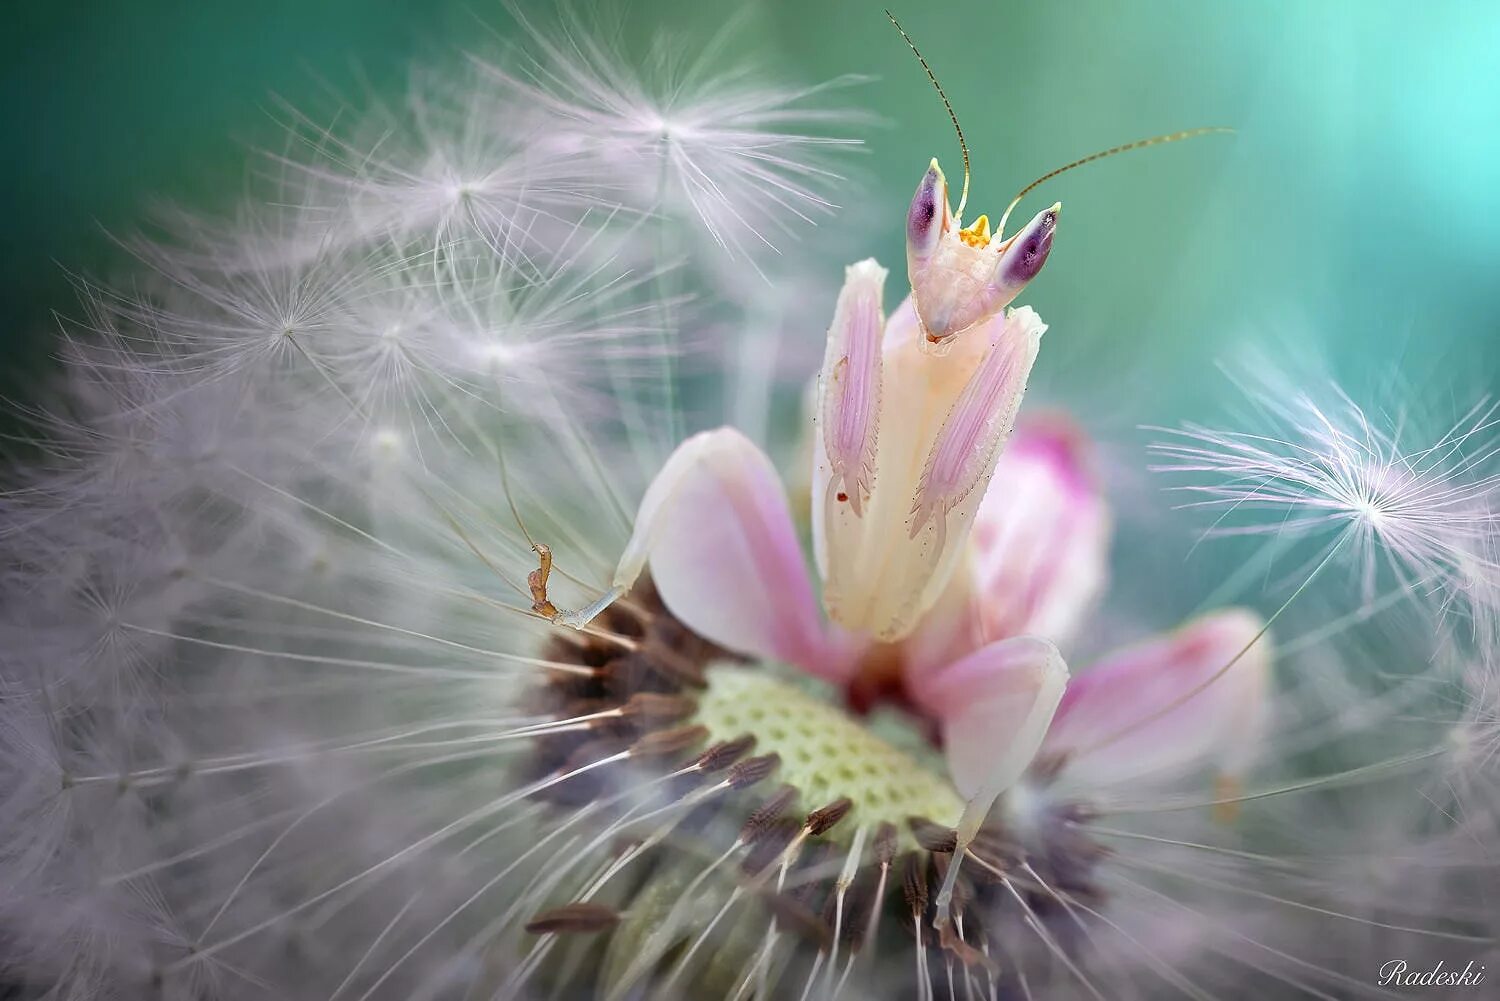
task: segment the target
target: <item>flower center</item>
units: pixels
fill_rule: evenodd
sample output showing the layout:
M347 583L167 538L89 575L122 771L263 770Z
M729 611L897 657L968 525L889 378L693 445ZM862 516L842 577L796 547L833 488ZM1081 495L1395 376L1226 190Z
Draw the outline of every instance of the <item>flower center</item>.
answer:
M994 959L1043 926L1046 939L1073 933L1080 918L1058 900L1103 901L1092 874L1104 851L1078 825L1086 814L1069 805L1023 804L1018 823L993 815L969 846L962 870L950 870L964 803L946 776L939 756L912 716L892 709L858 717L842 709L842 693L774 664L745 664L691 632L667 610L648 582L641 582L621 604L605 610L589 633L558 633L543 649L556 669L531 699L540 714L554 714L557 730L539 733L525 775L552 809L563 856L517 906L526 908L527 963L553 984L552 996L653 997L739 996L759 982L757 997L812 997L812 987L834 972L847 978L857 961L872 965L912 943L949 977L946 997L997 973ZM863 965L892 997L924 997L926 966L904 970ZM899 678L897 648L878 648L863 669L875 690ZM954 871L953 921L939 926L934 894ZM999 915L1021 906L1025 927ZM532 582L545 601L540 569Z
M698 697L698 710L692 721L709 729L712 740L728 740L746 732L756 737L756 753L777 753L782 760L776 778L798 788L803 804L820 805L846 796L854 803L848 818L828 833L835 840L851 838L856 828L889 823L909 839L909 819L917 816L948 827L956 824L965 805L948 780L834 705L798 687L770 676L767 670L720 663L708 669L706 689Z

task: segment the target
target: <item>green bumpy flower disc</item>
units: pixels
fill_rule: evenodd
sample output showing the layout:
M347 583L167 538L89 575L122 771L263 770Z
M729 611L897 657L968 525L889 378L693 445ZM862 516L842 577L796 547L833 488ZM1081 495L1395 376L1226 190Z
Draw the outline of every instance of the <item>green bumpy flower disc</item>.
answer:
M848 839L856 828L889 822L908 839L908 818L921 817L946 827L957 824L964 803L948 779L823 698L769 674L765 669L721 664L709 668L706 690L699 695L695 722L708 728L714 740L726 740L748 733L757 737L756 754L777 753L782 760L776 778L799 789L803 806L813 810L846 795L854 803L849 818L835 829Z

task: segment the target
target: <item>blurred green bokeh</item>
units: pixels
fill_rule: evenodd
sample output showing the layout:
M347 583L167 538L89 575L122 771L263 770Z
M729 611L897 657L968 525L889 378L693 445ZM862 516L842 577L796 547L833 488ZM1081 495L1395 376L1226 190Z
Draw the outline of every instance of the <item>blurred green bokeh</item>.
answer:
M969 135L976 162L971 210L997 213L1024 182L1073 157L1129 139L1200 125L1231 124L1238 132L1089 165L1054 182L1025 209L1064 200L1063 228L1047 271L1027 295L1053 327L1038 375L1043 391L1160 422L1209 412L1223 389L1210 367L1252 341L1280 351L1319 349L1334 371L1353 379L1399 375L1419 391L1468 391L1500 383L1500 182L1499 4L1335 2L1207 4L1185 0L1051 4L966 0L897 9L947 86ZM49 365L50 309L72 307L62 266L97 275L119 257L105 230L128 231L156 196L206 208L226 205L245 182L245 148L277 141L275 96L304 107L327 95L399 94L408 66L515 30L502 6L389 0L264 0L258 4L138 0L128 4L13 4L0 47L3 221L3 392L22 394ZM851 72L878 77L847 95L883 117L859 166L869 186L848 191L836 220L874 234L869 250L900 274L902 212L929 156L938 154L956 182L958 150L940 104L875 2L769 0L738 29L736 46L768 57L770 69L808 82ZM693 0L647 0L624 9L630 44L668 27L694 45L732 8ZM830 282L845 262L829 261Z

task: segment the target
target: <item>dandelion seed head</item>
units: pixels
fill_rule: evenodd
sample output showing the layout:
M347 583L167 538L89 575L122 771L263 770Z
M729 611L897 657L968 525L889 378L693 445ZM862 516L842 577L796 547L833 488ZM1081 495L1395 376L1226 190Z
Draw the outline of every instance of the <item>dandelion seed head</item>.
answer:
M931 585L931 608L962 613L997 580L1057 614L976 617L989 628L1050 634L971 636L962 614L924 619L936 656L919 672L913 637L833 629L821 616L780 476L795 478L772 402L804 385L819 361L739 334L785 317L789 341L835 312L824 270L767 254L829 209L851 115L823 104L828 89L768 83L711 45L638 71L581 22L555 30L525 22L523 47L415 77L405 99L320 118L285 108L287 136L255 160L251 196L225 214L167 211L148 237L122 240L138 270L119 286L78 279L79 306L62 324L63 387L28 419L35 428L0 500L0 992L127 998L765 997L1075 997L1359 992L1355 965L1393 943L1494 930L1475 895L1496 831L1494 670L1465 647L1452 678L1419 657L1406 671L1278 625L1274 647L1258 612L1222 610L1095 662L1064 665L1053 640L1095 630L1108 552L1108 500L1061 445L1000 455L1014 415L969 414L993 461L965 464L982 531L933 536L956 589ZM1422 448L1355 409L1293 403L1284 440L1193 430L1171 461L1229 477L1204 500L1267 516L1251 534L1351 533L1428 593L1495 605L1487 409ZM622 586L619 557L650 513L641 502L682 440L739 443L731 461L687 466L703 504L678 506L642 545L657 556ZM937 573L918 539L906 568L856 575L875 598L909 605L910 572ZM685 431L711 422L722 397L764 435ZM785 645L786 658L733 644L761 628ZM887 447L922 421L895 419L868 438ZM612 595L580 630L553 620ZM979 364L988 345L972 339L945 357ZM990 390L1018 403L1024 371ZM1029 309L1010 336L1037 348ZM1006 564L1003 534L1034 544ZM902 541L909 495L889 506ZM669 592L717 614L695 621ZM956 397L968 370L944 372ZM666 586L686 566L696 587Z
M732 22L708 45L695 45L691 59L657 58L648 74L637 73L595 33L575 20L560 38L549 36L520 17L531 43L519 66L480 62L480 71L520 103L549 111L552 128L541 142L560 156L578 157L616 184L623 181L622 200L650 213L688 216L721 251L753 263L765 252L776 252L780 238L833 208L823 193L842 179L824 155L852 142L848 137L809 134L808 127L848 126L857 116L818 106L829 86L798 89L763 85L732 51L736 27Z
M1152 450L1163 459L1153 470L1196 480L1175 488L1195 497L1184 506L1219 512L1208 536L1264 536L1283 546L1305 539L1319 539L1327 552L1336 548L1355 569L1365 602L1377 600L1385 574L1413 595L1434 596L1434 606L1450 618L1465 619L1481 644L1493 643L1500 610L1495 600L1500 568L1493 551L1500 514L1500 472L1495 471L1497 449L1495 405L1482 399L1450 425L1430 435L1400 411L1371 415L1335 384L1325 388L1333 403L1324 406L1305 390L1285 390L1286 377L1262 376L1267 389L1250 388L1266 430L1239 432L1192 426L1169 432Z

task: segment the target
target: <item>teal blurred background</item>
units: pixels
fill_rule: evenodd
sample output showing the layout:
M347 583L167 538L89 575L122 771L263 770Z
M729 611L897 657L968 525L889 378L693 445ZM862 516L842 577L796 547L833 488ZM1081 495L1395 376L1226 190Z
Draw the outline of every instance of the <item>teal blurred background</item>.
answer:
M998 213L1021 184L1073 157L1126 140L1199 125L1232 125L1238 132L1111 159L1055 180L1021 210L1064 200L1062 231L1047 270L1026 296L1052 325L1038 378L1043 391L1139 421L1210 415L1225 391L1211 366L1249 344L1323 355L1330 369L1354 382L1400 378L1420 392L1443 395L1500 384L1500 129L1500 4L1357 1L1294 4L1172 2L1035 4L989 1L897 6L949 91L969 135L976 165L970 212ZM2 164L4 392L26 394L49 367L50 309L71 307L63 266L102 275L120 258L104 231L129 231L156 197L204 208L227 205L245 182L245 148L278 143L273 96L326 108L326 93L398 95L411 62L458 57L457 49L516 32L503 7L394 0L264 0L256 4L137 0L128 4L11 4L0 44ZM851 72L878 78L846 95L881 116L856 167L867 184L848 190L833 224L867 234L869 250L900 273L902 212L929 156L938 154L956 182L959 156L945 115L915 63L874 2L773 0L753 10L736 37L748 54L765 54L770 69L808 82ZM649 0L624 7L629 47L666 28L692 46L722 23L732 6L693 0ZM544 22L551 5L524 5ZM844 262L829 261L830 282Z

